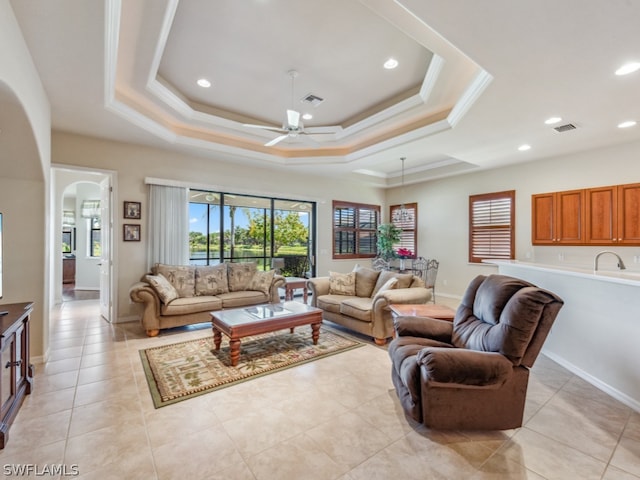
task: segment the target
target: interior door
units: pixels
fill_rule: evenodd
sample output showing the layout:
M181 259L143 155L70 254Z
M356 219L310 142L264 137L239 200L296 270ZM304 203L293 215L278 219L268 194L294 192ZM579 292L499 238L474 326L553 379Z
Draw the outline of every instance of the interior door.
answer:
M113 317L112 307L113 303L111 299L111 283L113 263L112 258L112 226L111 203L112 196L111 179L109 176L100 182L101 189L101 251L100 274L100 313L107 321L111 321Z

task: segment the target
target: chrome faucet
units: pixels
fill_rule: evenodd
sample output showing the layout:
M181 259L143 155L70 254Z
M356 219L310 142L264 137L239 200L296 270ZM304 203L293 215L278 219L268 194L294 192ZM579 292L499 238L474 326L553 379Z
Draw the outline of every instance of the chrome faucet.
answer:
M594 259L594 272L597 272L598 266L598 260L601 255L608 253L613 255L617 257L618 262L617 266L619 270L627 269L626 268L623 261L619 255L612 251L603 251L596 254L596 255Z

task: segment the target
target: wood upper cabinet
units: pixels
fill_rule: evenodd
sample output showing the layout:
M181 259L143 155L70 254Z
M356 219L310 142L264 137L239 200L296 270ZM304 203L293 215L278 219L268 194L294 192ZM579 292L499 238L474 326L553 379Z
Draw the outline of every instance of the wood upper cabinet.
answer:
M587 235L586 242L589 244L602 245L610 245L617 241L617 186L610 186L588 189L586 191L587 215L586 226L587 224Z
M640 183L637 183L532 195L532 245L599 245L608 246L617 245L640 246Z
M585 240L585 219L584 190L566 191L532 195L532 244L537 245L574 245L583 244Z
M640 184L628 184L596 188L586 190L587 206L587 243L597 245L640 245Z

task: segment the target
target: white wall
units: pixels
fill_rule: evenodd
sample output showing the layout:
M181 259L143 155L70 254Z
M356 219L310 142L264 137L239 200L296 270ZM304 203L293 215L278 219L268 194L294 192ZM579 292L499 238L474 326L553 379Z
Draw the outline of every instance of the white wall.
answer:
M0 97L0 124L4 134L0 138L0 209L3 213L4 260L3 265L4 295L1 303L35 301L35 306L31 321L31 355L34 362L45 354L48 344L48 297L49 277L47 241L51 237L45 200L49 200L48 184L50 157L50 110L47 98L8 1L0 0Z
M329 270L350 271L357 262L350 260L333 261L331 257L332 235L332 200L337 199L341 200L383 205L385 194L383 190L338 179L311 177L298 173L291 167L276 170L251 167L240 167L236 164L190 156L170 151L113 142L65 133L54 132L52 139L52 160L54 164L113 170L117 172L118 191L114 200L115 221L113 227L118 250L118 276L117 280L118 320L136 319L140 312L140 305L132 304L128 295L129 287L139 280L146 270L146 238L148 215L148 188L143 181L148 177L159 178L189 183L195 186L207 186L229 192L258 194L268 196L291 198L317 202L318 251L316 271L320 275L325 275ZM142 242L122 242L122 209L123 201L137 201L142 203Z
M76 224L76 273L75 288L82 290L99 290L100 282L100 276L99 265L101 261L100 257L91 257L88 255L89 251L89 220L81 217L81 208L83 200L100 200L100 188L99 184L82 182L77 184L76 207L76 211L78 212Z
M640 143L637 142L533 162L523 163L514 166L478 172L389 190L386 200L388 205L403 202L418 202L419 216L418 254L438 259L440 264L436 287L436 293L461 296L470 280L479 274L495 273L495 267L468 263L468 195L516 189L516 258L520 260L554 264L562 263L574 265L591 266L596 252L601 251L603 247L579 247L531 246L531 194L618 184L640 182L640 162L638 158ZM621 255L630 270L640 270L640 264L633 264L633 257L640 254L640 247L606 247ZM602 265L606 267L609 260L602 257ZM563 256L564 260L560 262L558 254Z

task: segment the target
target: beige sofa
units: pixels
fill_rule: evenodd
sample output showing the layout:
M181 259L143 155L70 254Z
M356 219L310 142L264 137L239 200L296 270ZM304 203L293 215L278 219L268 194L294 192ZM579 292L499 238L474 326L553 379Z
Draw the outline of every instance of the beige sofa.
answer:
M386 271L381 272L365 267L357 266L349 275L330 272L330 276L311 278L308 283L312 296L312 305L323 310L323 318L363 334L373 337L377 344L382 345L394 334L392 316L389 306L393 304L424 304L430 300L432 294L421 278L410 274L403 274Z
M148 336L156 336L163 329L211 321L209 312L217 310L268 303L278 303L280 299L278 289L285 287L285 279L272 270L267 272L259 271L255 263L225 263L213 266L181 266L158 264L142 280L131 287L129 293L131 300L145 305L140 321Z

